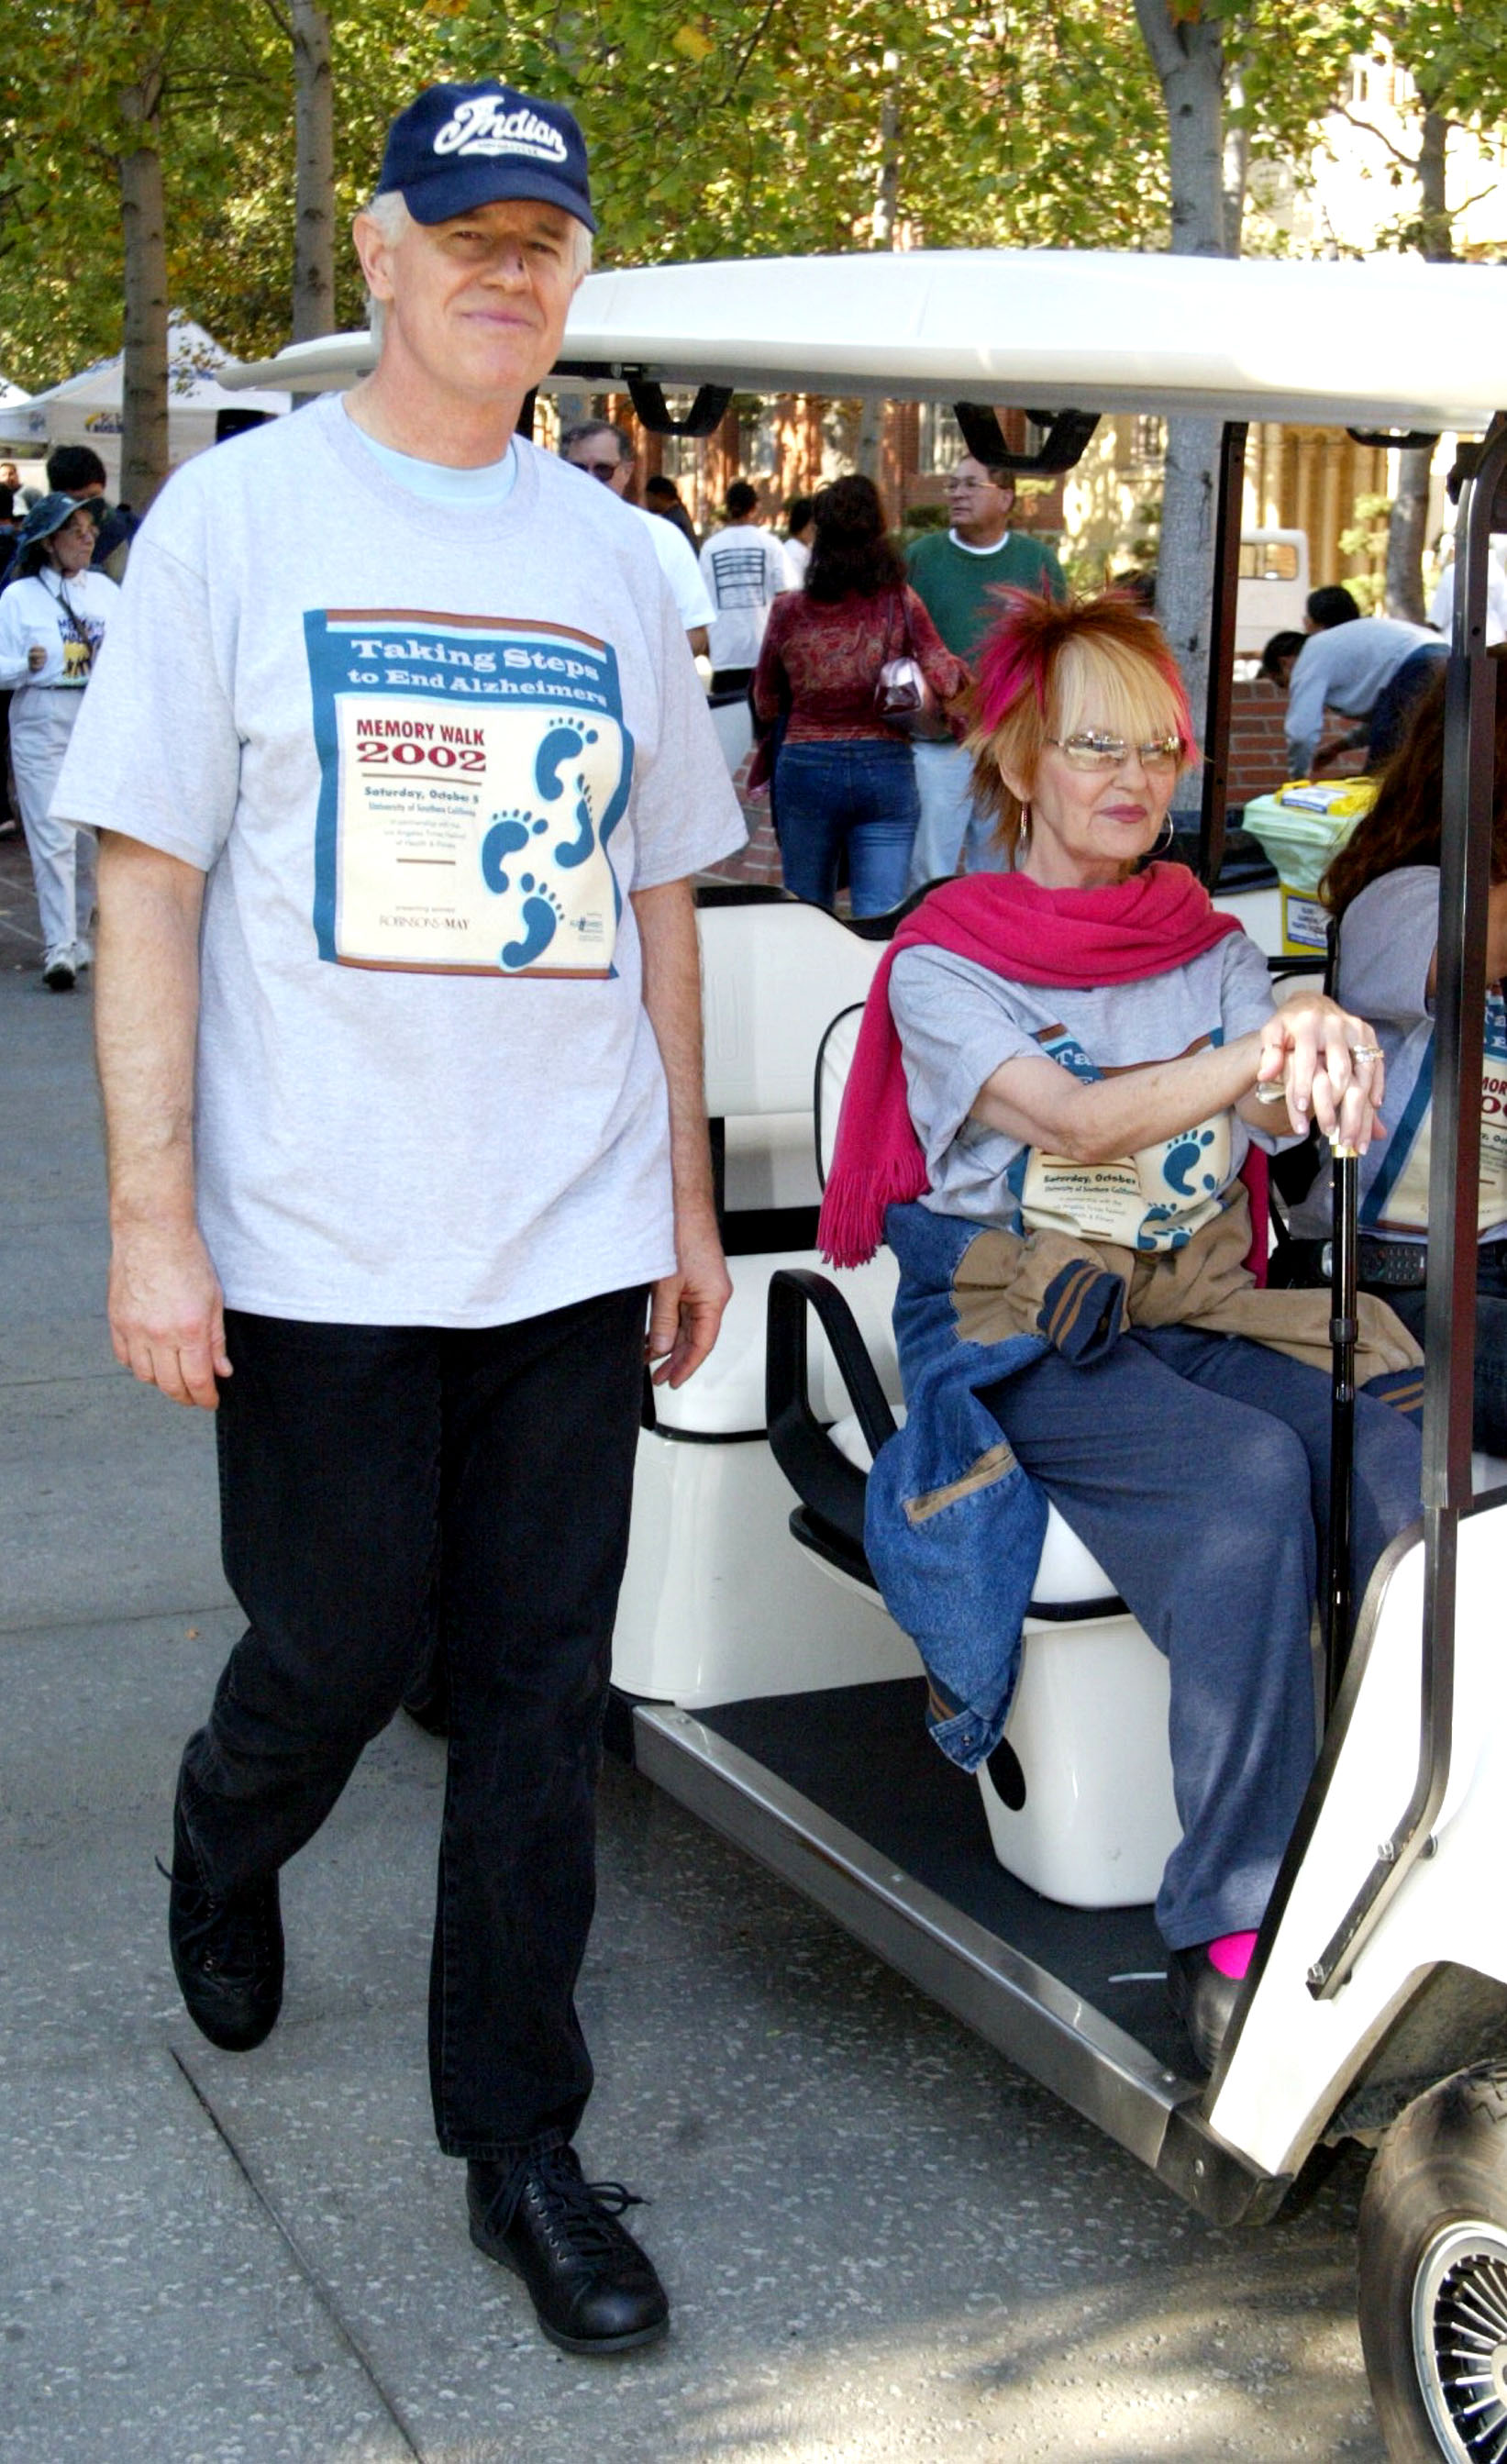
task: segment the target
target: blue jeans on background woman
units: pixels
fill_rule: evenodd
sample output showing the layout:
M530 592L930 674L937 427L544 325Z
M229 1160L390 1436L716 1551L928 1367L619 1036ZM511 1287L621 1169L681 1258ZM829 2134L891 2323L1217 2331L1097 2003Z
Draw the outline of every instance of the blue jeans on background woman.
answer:
M898 905L906 893L910 852L920 815L910 744L898 737L785 744L778 755L775 778L784 886L800 897L829 910L834 909L840 856L845 845L848 856L852 912L856 917L882 913Z

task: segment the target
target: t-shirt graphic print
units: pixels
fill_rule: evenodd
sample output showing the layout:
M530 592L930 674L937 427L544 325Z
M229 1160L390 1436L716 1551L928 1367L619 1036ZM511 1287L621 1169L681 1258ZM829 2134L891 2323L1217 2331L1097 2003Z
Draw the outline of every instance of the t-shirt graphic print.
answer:
M612 977L621 901L606 845L626 807L634 759L613 649L589 634L549 623L389 609L308 610L304 620L320 781L316 838L315 928L320 957L343 965L427 974L597 979Z
M1103 1163L1084 1164L1034 1148L1023 1148L1010 1173L1025 1228L1116 1243L1147 1253L1174 1252L1221 1212L1233 1175L1230 1114L1226 1111L1174 1135ZM1054 1059L1088 1084L1124 1073L1096 1067L1065 1025L1054 1024L1037 1031L1035 1041ZM1189 1054L1224 1042L1222 1029L1196 1037L1185 1049Z

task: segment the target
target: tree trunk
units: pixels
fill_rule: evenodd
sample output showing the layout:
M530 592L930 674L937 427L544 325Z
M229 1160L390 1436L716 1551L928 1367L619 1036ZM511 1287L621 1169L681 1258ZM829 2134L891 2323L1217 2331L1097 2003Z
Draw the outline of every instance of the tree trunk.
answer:
M1403 450L1399 456L1399 484L1388 520L1385 603L1387 615L1420 623L1426 621L1421 561L1425 545L1432 447ZM1445 114L1426 105L1416 169L1420 192L1419 246L1428 261L1452 261L1452 227L1446 195L1446 150L1450 123Z
M900 180L900 126L899 64L897 55L890 51L884 55L884 70L887 80L881 103L880 127L880 158L872 220L872 244L876 250L894 248Z
M1172 253L1227 254L1223 128L1223 46L1220 21L1173 13L1168 0L1136 0L1136 17L1163 89L1168 122ZM1220 424L1212 420L1180 416L1168 419L1155 610L1180 666L1196 724L1201 728L1208 693ZM1196 775L1181 781L1173 809L1178 827L1195 829L1200 803Z
M1398 456L1399 472L1398 489L1390 510L1387 532L1385 604L1387 615L1422 625L1426 620L1422 572L1433 445L1401 450Z
M334 143L330 19L327 9L315 0L291 0L295 79L296 165L292 340L302 341L330 332L334 322Z
M122 152L119 167L124 256L123 426L120 492L121 500L139 514L148 507L168 471L167 339L168 318L164 186L158 116L162 86L161 71L154 68L121 97L121 113L137 142Z

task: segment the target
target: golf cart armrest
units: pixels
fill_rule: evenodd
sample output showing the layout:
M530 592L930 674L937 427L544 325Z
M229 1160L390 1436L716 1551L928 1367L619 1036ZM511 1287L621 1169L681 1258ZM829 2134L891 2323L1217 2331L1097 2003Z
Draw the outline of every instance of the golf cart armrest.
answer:
M829 1278L805 1268L780 1268L770 1278L766 1369L766 1426L775 1461L810 1512L862 1551L866 1476L843 1456L812 1408L809 1390L807 1309L816 1311L871 1452L875 1453L896 1430L896 1422L850 1308Z

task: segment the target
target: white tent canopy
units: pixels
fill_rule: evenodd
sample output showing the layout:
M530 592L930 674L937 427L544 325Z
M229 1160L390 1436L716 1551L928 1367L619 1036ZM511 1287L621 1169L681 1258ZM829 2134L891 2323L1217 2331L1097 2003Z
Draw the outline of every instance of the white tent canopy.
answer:
M603 386L630 374L670 384L719 383L765 392L812 391L1104 410L1188 411L1222 418L1477 431L1507 400L1507 269L1380 257L1360 262L1234 260L1099 252L927 251L651 267L589 275L573 301L557 380ZM359 333L295 345L273 361L225 369L226 384L319 390L349 383L374 361L370 336Z
M118 354L31 398L20 397L12 404L0 399L0 452L42 457L58 444L88 444L104 461L111 494L118 487L122 426L123 355ZM173 467L215 442L216 413L234 407L282 414L292 407L287 390L245 389L230 394L217 382L216 371L227 364L226 354L202 326L176 312L168 322L168 449Z

